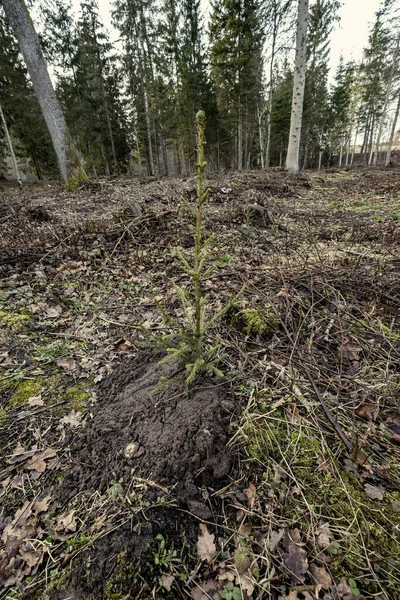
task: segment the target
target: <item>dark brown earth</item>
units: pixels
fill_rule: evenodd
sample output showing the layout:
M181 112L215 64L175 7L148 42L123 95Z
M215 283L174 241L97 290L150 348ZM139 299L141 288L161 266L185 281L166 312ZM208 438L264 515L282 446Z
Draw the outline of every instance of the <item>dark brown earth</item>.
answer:
M200 490L202 486L214 487L222 484L228 473L231 462L226 446L229 433L229 424L234 405L230 399L226 383L210 379L201 381L188 394L183 385L170 385L160 392L152 393L161 376L172 378L182 374L182 367L174 363L158 366L160 356L144 352L132 360L120 364L99 391L99 400L92 419L73 442L71 450L71 470L67 467L67 474L61 489L60 499L64 501L83 491L89 495L95 490L106 491L112 480L121 481L124 487L129 487L132 476L142 478L173 490L180 501L200 516L209 516L209 511L202 501Z

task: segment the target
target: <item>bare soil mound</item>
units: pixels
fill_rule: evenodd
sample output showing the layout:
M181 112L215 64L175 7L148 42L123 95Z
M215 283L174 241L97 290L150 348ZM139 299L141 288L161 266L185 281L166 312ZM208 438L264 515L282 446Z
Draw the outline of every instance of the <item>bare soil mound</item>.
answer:
M160 357L145 352L132 360L119 365L100 390L98 403L92 419L73 442L72 453L73 468L68 472L61 489L62 500L68 500L79 491L90 493L97 489L103 492L110 485L110 481L123 479L123 487L128 486L132 477L139 477L173 489L175 494L197 513L202 513L199 489L202 485L213 486L225 479L230 467L230 458L226 449L231 414L234 408L232 401L227 398L227 387L225 383L211 379L203 380L188 395L181 384L170 385L161 392L154 395L154 389L161 377L175 377L183 368L175 363L159 366Z

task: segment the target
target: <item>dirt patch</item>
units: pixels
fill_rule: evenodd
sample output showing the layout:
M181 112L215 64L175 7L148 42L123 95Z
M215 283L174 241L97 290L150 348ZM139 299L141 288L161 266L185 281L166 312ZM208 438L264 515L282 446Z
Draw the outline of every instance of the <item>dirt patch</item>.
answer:
M226 384L211 379L202 381L188 395L181 384L170 385L159 394L152 393L161 376L176 377L181 368L175 364L158 366L159 357L152 354L141 354L132 360L120 365L100 390L98 404L93 417L73 443L72 468L67 475L61 489L62 500L68 500L79 491L105 491L113 480L123 479L123 485L127 487L133 476L151 480L170 489L197 514L205 515L206 507L201 507L201 495L198 489L205 485L213 487L227 476L230 466L230 459L226 449L230 420L235 405L228 397Z
M187 555L188 543L194 545L199 533L198 521L173 509L158 507L147 512L147 519L136 531L130 521L105 536L85 550L79 560L73 561L72 565L64 571L62 578L55 581L47 592L50 600L93 600L119 598L154 598L154 590L161 587L156 583L170 571L166 562L155 561L154 556L158 553L161 559L178 547L181 551L182 560L191 566L191 559ZM176 598L175 590L168 594L165 588L157 598L170 599ZM167 550L160 553L160 541L165 542ZM175 572L184 570L176 561Z

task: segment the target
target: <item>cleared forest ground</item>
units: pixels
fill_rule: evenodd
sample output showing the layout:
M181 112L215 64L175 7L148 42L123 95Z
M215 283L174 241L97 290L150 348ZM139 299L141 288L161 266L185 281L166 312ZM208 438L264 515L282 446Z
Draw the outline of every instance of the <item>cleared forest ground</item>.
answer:
M175 246L189 255L193 238L191 218L178 196L195 199L195 179L139 180L91 183L71 194L54 185L0 189L0 535L0 598L67 599L243 599L272 598L305 599L399 598L400 592L400 276L400 170L359 169L309 172L293 180L281 171L209 174L210 197L205 209L207 232L214 232L219 268L204 284L215 312L246 284L244 296L210 334L221 341L221 369L227 377L199 379L188 397L178 382L157 395L151 394L161 375L175 376L181 365L160 366L141 325L156 334L166 329L153 298L160 300L173 316L184 318L171 282L185 287L188 280L173 254Z

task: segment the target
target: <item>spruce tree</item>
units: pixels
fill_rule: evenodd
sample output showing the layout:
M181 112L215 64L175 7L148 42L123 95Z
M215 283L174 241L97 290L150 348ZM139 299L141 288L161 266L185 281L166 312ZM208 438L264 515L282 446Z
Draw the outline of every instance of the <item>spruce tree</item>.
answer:
M222 125L220 135L222 139L221 152L225 165L239 169L250 166L254 157L259 154L256 148L258 124L257 113L262 87L262 33L260 15L260 6L258 0L215 0L212 4L212 13L210 26L211 60L211 69L217 93L217 99Z

